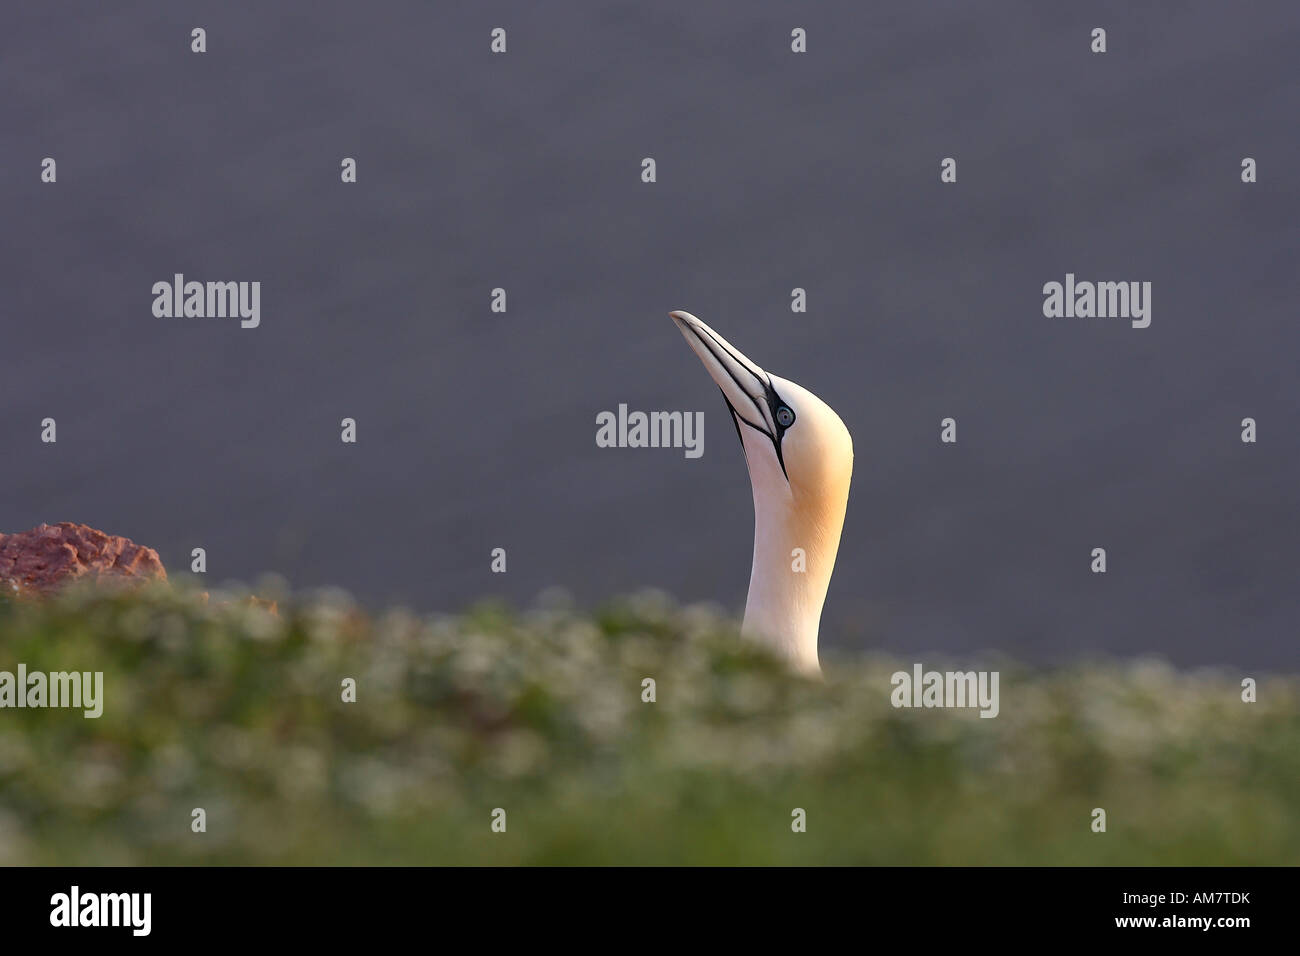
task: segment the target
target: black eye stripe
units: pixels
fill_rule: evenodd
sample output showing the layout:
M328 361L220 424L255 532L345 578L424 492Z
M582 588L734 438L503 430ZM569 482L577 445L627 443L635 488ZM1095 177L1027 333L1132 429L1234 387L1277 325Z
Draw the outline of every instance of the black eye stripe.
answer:
M775 440L772 434L765 428L750 421L737 413L735 413L733 408L733 412L739 420L748 426L760 432L771 440Z
M790 414L790 425L794 423L793 411L786 406L776 393L769 376L727 347L710 331L690 325L691 332L712 352L706 337L756 380L763 390L763 395L776 430L774 434L765 428L750 421L739 413L727 398L724 390L723 396L731 413L739 438L741 422L766 436L772 443L782 471L788 482L789 478L784 461L781 439L788 425L782 425L777 419L778 409L783 408ZM726 363L719 359L718 363L735 384L762 415L762 404L741 382Z
M776 429L776 434L770 436L784 476L789 483L789 478L784 461L782 442L783 436L788 427L794 423L794 413L779 397L769 381L765 386L765 393ZM779 419L779 413L782 409L791 415L789 424L783 424Z
M744 450L744 443L740 431L740 422L766 436L772 443L784 476L789 483L789 477L784 462L780 436L775 436L764 428L751 422L739 414L723 392L724 401L729 409L738 437ZM778 429L783 432L783 428L778 425Z

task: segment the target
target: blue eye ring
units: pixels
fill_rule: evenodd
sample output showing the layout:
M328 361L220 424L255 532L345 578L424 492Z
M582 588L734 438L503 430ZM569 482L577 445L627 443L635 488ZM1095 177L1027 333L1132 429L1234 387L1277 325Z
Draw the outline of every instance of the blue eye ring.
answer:
M777 424L783 428L788 428L795 422L795 414L787 405L780 405L776 410L774 418Z

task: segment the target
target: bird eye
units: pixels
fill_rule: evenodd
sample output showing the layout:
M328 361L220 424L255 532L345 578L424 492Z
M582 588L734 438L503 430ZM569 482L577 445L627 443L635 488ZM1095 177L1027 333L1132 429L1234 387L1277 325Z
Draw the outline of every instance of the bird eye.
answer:
M795 416L792 410L786 406L782 405L776 411L775 420L783 428L787 428L795 421Z

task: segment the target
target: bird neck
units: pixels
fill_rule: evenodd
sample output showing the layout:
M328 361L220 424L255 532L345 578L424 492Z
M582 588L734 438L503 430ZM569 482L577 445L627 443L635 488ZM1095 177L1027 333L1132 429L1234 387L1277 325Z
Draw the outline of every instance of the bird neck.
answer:
M820 618L838 547L844 512L841 508L837 520L799 502L786 486L784 498L764 491L755 483L755 532L752 569L742 633L774 649L798 671L819 675L818 640Z

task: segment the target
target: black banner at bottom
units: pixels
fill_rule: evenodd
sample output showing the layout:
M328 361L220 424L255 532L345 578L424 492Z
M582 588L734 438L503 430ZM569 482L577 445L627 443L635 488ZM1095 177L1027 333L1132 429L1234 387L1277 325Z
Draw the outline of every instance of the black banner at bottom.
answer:
M1235 940L1268 938L1290 925L1298 870L1289 868L1041 869L1016 868L628 869L237 868L45 868L0 870L0 904L6 941L39 938L44 942L199 941L218 945L248 942L368 943L433 931L448 944L499 943L515 934L531 941L607 944L642 939L707 941L844 931L863 940L909 939L919 947L953 941L1042 940L1044 932L1067 938L1130 936L1146 942L1203 938L1230 945ZM662 935L680 929L690 937Z

